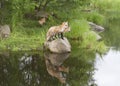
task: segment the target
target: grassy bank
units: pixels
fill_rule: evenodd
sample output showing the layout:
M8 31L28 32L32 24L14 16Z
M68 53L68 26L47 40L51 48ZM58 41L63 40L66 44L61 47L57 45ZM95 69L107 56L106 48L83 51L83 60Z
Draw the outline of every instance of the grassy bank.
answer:
M31 28L19 26L17 27L15 27L15 28L11 34L9 38L1 40L0 44L0 48L1 50L3 49L7 50L5 49L9 50L8 49L15 51L16 50L34 50L39 49L37 50L41 49L42 45L45 40L45 38L46 30L43 28L37 27Z
M90 26L89 26L87 21L83 19L84 20L73 20L70 22L71 28L72 28L70 33L67 33L68 38L72 39L73 42L76 41L78 42L78 47L81 48L87 49L91 51L96 51L94 52L98 51L100 53L104 53L107 49L106 44L105 46L104 40L102 41L97 41L97 39L96 34L92 31L90 30Z
M41 50L46 37L46 33L50 26L57 25L61 24L59 23L60 24L51 22L48 21L45 25L41 26L39 25L37 21L33 21L25 20L25 22L17 25L16 27L12 29L12 32L9 38L1 40L0 45L0 49L3 50L10 50L14 51L21 50ZM79 42L79 46L77 47L80 47L88 49L93 51L97 51L101 52L105 50L105 46L103 42L101 45L101 42L97 42L96 39L95 35L91 33L91 31L89 29L90 27L87 22L87 19L89 19L94 22L95 20L97 24L98 23L102 24L103 22L97 20L98 17L102 20L104 19L100 16L100 18L99 15L95 13L92 14L92 13L86 15L85 16L83 12L83 18L76 19L72 19L68 20L69 22L69 24L71 28L71 32L65 34L69 39L69 40L73 41L75 40Z
M46 33L49 28L52 24L47 25L47 24L43 26L34 26L33 22L31 22L29 27L25 27L27 26L23 24L24 25L19 25L13 29L13 30L9 38L1 40L0 45L0 49L3 50L10 50L14 51L21 50L41 50L46 37ZM67 36L69 40L73 41L77 41L79 42L79 46L77 47L80 47L88 49L95 51L99 51L100 52L104 51L105 47L104 43L102 42L103 43L96 41L96 36L94 34L93 35L89 29L90 27L85 19L79 20L74 19L74 20L69 21L70 26L71 28L71 32L66 33L65 36Z
M20 20L23 21L19 23L16 25L12 25L16 27L12 28L12 32L9 38L1 40L0 41L0 50L9 50L9 49L14 51L19 50L39 50L42 48L42 44L44 43L46 37L46 33L50 26L57 25L58 25L64 20L68 20L71 27L71 31L70 33L66 33L66 36L72 41L76 40L79 42L79 46L78 47L86 48L91 50L94 51L104 52L106 49L106 45L105 47L104 41L98 42L96 39L95 35L91 33L92 32L88 29L90 28L87 22L88 21L90 21L100 25L105 25L106 19L117 18L118 18L119 14L119 10L120 7L118 3L120 2L119 0L117 0L113 2L113 0L99 0L95 1L93 0L93 1L90 6L87 6L81 7L77 9L70 11L70 13L68 12L69 15L66 15L66 12L61 13L61 11L58 17L62 18L61 19L61 20L56 19L51 17L49 18L45 25L41 26L38 23L36 19L36 21L28 20ZM80 9L90 9L90 12L87 12ZM114 11L118 12L118 13L115 14L117 15L113 15L114 12L112 11ZM107 14L110 13L110 14L108 17ZM87 36L86 34L87 32Z

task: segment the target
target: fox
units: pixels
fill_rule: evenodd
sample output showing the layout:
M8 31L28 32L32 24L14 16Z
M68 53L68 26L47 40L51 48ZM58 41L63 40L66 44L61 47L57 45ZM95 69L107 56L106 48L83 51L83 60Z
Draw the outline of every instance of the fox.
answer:
M63 33L71 31L70 30L70 26L69 28L68 22L63 22L61 25L55 26L50 27L47 33L46 37L47 41L49 41L54 40L54 36L56 38L57 35L59 38L65 39L63 37Z

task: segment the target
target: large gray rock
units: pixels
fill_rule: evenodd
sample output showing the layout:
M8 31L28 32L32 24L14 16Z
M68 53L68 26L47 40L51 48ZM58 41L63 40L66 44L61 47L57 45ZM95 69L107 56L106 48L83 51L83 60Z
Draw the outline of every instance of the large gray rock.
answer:
M5 26L0 26L0 38L8 38L11 32L10 29L9 25L3 25Z
M99 32L99 33L104 31L104 28L103 27L92 22L88 22L88 23L90 26L91 30L96 31L94 32Z
M68 39L64 37L64 41L63 39L56 39L52 41L48 42L50 41L46 41L44 44L45 49L47 49L54 53L62 53L71 52L71 46L68 40L66 40Z

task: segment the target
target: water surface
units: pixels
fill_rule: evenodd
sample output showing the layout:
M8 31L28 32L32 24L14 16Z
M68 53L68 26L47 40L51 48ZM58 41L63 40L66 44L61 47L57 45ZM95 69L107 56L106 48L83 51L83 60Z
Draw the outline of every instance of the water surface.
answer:
M107 56L106 54L101 60L99 56L97 56L96 61L96 65L94 66L98 69L95 71L95 75L94 75L96 82L98 85L99 86L120 86L120 81L119 83L120 79L120 51L116 51L112 49L110 49L108 53L107 52Z

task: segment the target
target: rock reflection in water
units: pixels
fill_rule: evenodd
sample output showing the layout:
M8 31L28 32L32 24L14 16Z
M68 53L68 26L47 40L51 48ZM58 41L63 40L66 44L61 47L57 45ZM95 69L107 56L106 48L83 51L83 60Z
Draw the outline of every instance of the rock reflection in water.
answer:
M67 76L66 75L69 71L69 67L65 67L63 64L64 61L69 57L70 53L57 54L55 53L46 52L45 54L44 52L45 61L47 70L49 74L53 77L57 78L61 83L66 84L66 80Z

